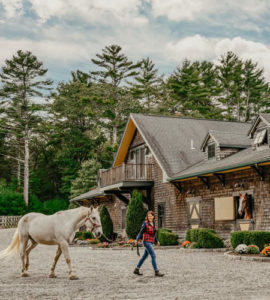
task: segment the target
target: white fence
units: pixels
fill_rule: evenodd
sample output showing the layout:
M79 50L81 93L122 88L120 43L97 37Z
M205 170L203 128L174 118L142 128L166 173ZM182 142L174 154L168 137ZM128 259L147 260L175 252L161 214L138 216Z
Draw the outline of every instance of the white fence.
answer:
M10 228L17 227L19 221L22 216L0 216L0 228Z

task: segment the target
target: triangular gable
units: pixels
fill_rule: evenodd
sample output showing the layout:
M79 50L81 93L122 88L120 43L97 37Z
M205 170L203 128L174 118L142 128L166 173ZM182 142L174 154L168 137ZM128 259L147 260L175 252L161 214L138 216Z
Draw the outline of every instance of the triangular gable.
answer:
M163 172L163 176L168 177L167 173L166 172L153 149L152 145L151 144L151 140L147 140L143 132L136 123L136 122L131 114L128 121L122 138L117 152L115 158L113 165L113 167L116 167L124 163L127 154L131 143L132 143L133 138L136 131L137 129L144 141L149 148L155 159L162 170Z
M116 167L122 164L124 161L126 157L128 150L133 138L134 134L136 130L136 127L131 117L130 117L128 121L121 141L117 152L115 158L113 165L113 167Z
M270 124L266 118L265 119L263 114L259 114L254 121L251 127L250 126L250 130L249 130L247 135L249 136L253 134L254 134L259 123L262 122L266 124L268 126L270 126ZM266 114L264 115L268 115L270 114Z

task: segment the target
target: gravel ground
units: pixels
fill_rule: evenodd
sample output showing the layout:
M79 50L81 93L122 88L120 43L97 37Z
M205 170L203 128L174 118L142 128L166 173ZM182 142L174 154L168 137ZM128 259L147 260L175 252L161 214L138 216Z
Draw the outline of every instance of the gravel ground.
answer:
M48 278L49 271L56 251L56 246L48 246L38 245L30 255L30 262L29 277L24 278L20 277L20 259L14 259L0 262L0 299L105 299L185 299L270 299L270 291L269 276L270 266L266 263L242 261L232 261L225 258L222 253L186 253L178 249L156 250L158 266L166 275L162 278L154 278L150 258L146 261L142 268L144 275L139 277L131 274L138 259L135 251L123 250L113 251L108 249L92 250L86 247L70 247L70 253L74 269L79 277L77 281L69 281L67 267L61 255L56 270L57 279ZM11 240L14 230L0 230L0 250L6 248Z

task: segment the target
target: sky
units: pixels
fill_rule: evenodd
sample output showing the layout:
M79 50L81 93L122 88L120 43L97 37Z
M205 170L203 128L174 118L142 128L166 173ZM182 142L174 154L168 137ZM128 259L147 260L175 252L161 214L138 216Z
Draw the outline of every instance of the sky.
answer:
M265 76L270 82L270 0L264 0L120 0L0 0L0 66L18 50L29 50L40 59L48 70L47 76L57 84L71 79L70 72L79 69L87 72L94 69L91 59L107 45L116 44L120 45L129 59L135 62L143 58L150 57L156 65L160 74L167 76L180 66L185 58L192 60L208 60L218 63L220 56L228 51L232 51L244 59L252 59L265 69Z

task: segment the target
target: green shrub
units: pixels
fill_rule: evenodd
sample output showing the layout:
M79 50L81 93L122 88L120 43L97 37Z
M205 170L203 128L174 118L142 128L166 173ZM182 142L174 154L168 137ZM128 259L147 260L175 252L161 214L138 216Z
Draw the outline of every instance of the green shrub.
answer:
M255 245L249 245L247 249L247 253L250 254L259 254L260 252L259 247Z
M224 244L221 238L217 234L210 231L206 229L200 229L198 235L198 243L201 249L202 248L220 248L224 247Z
M27 208L24 201L23 196L23 194L19 192L8 187L2 185L1 187L0 185L0 215L23 215L27 212Z
M197 242L200 248L219 248L224 247L223 241L222 240L217 234L215 230L206 228L197 228L195 229L188 229L186 233L186 240L188 240L192 242L192 243Z
M109 213L108 210L105 205L103 205L100 211L100 216L102 227L103 232L105 236L109 239L112 239L113 237L113 223L112 221Z
M127 236L131 239L135 239L141 228L143 221L144 223L146 212L143 206L142 197L141 193L136 190L134 190L132 194L132 196L129 202L128 209L126 217L126 230Z
M43 203L39 200L37 196L33 195L30 195L29 200L29 204L27 210L27 212L39 212L43 213Z
M189 246L188 248L192 249L196 249L200 248L200 245L196 242L192 242Z
M160 234L161 233L163 233L166 232L164 233L168 232L166 233L170 232L168 233L173 232L171 230L163 228L158 228L157 231L157 237L159 240Z
M265 244L270 243L270 232L264 231L234 231L236 232L231 232L231 244L233 248L236 248L239 244L243 244L250 245L250 244L257 245L261 251L263 249Z
M164 230L159 230L158 237L158 239L161 245L164 246L174 245L178 245L178 235L175 233Z
M69 203L68 200L57 198L53 198L55 199L48 200L43 203L43 213L50 215L56 213L57 211L69 209L68 208Z
M88 232L79 231L75 233L75 238L79 239L80 240L93 239L95 238L93 234L94 233Z
M188 229L186 232L186 241L191 241L191 229Z

